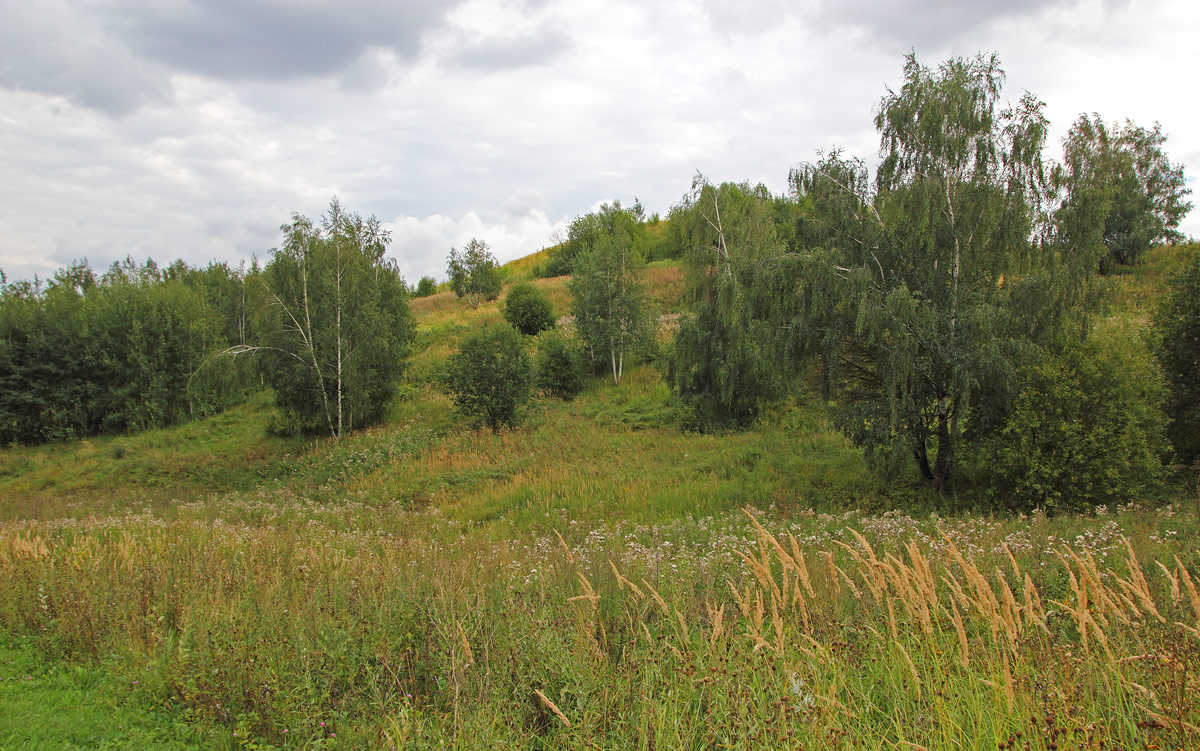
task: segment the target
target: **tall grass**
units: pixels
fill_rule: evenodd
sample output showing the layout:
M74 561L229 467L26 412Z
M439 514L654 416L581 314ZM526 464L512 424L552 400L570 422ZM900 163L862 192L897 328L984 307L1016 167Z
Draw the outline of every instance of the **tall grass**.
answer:
M957 747L1131 747L1192 748L1199 739L1200 599L1193 520L1134 509L1096 519L1012 521L805 513L786 522L763 513L646 524L589 522L555 509L522 533L449 518L438 508L309 505L281 495L184 505L170 521L147 512L77 521L6 523L0 535L0 627L38 635L46 651L63 657L117 659L153 700L188 705L206 722L241 729L258 743L283 747L432 747L441 745L570 748Z

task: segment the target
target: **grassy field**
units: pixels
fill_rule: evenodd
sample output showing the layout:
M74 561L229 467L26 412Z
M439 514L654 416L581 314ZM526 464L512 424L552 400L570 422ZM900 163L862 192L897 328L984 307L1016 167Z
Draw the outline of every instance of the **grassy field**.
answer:
M677 408L653 363L634 367L619 388L598 379L573 403L537 400L516 429L493 433L470 426L431 382L462 334L500 314L496 302L472 311L445 293L414 301L420 331L408 378L384 425L338 442L266 438L270 409L266 395L213 419L136 436L0 451L0 749L32 748L1039 749L1190 749L1200 746L1200 529L1193 498L1142 499L1077 518L970 514L914 485L886 485L865 471L860 453L830 428L820 400L798 396L742 435L712 436L682 431ZM1137 320L1154 296L1172 253L1160 250L1147 265L1116 278L1109 315ZM656 263L650 267L659 315L676 311L683 281L677 266ZM537 280L564 316L570 307L564 279Z

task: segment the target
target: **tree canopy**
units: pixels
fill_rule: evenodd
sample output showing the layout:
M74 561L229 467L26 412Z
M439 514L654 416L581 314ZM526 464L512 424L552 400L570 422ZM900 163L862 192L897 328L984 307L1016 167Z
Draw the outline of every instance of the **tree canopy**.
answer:
M1168 390L1167 411L1170 422L1168 433L1179 460L1188 466L1200 461L1200 250L1193 246L1170 278L1168 292L1155 312L1154 320L1158 340L1157 354L1165 375Z
M697 175L692 190L671 213L687 246L686 271L690 313L682 319L675 338L668 376L684 403L691 408L696 426L702 430L743 427L752 422L765 402L780 395L786 380L785 369L779 366L774 354L775 328L775 290L763 282L785 250L777 236L773 213L774 199L764 185L734 184L711 185L702 175Z

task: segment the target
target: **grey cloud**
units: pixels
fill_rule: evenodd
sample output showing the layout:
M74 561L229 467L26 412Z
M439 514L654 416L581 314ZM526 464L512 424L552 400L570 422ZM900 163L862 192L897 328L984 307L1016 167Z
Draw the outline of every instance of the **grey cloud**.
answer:
M114 115L124 115L144 105L170 98L170 74L181 71L223 80L283 81L335 76L346 89L363 89L387 84L391 61L410 62L420 54L424 34L442 24L448 12L462 0L346 0L338 3L310 0L142 0L111 5L53 0L45 3L5 2L5 21L0 26L0 87L63 96L75 103Z
M66 2L30 3L5 3L5 22L0 25L0 87L62 96L73 102L114 115L123 115L147 103L161 101L170 96L169 81L160 66L140 60L118 40L103 31L97 20L72 8Z
M1055 8L1079 6L1080 0L925 0L863 0L859 2L844 2L837 0L823 0L816 8L814 18L818 26L858 29L877 39L893 45L899 50L914 49L941 49L959 40L965 35L987 27L997 21L1034 15ZM1121 4L1126 0L1102 0L1101 5L1106 10Z
M419 55L423 34L440 25L456 3L439 0L360 0L338 3L286 0L177 0L168 3L148 1L123 13L113 24L133 47L147 56L183 70L223 79L236 80L254 79L283 80L334 75L354 63L369 49L387 49L401 60L410 61Z
M756 33L777 27L787 14L787 6L784 0L742 0L738 2L728 2L728 0L703 0L703 8L714 28L721 32Z
M541 191L531 188L527 188L515 192L499 206L509 217L516 218L527 216L536 211L545 211L548 207L546 198Z
M488 35L474 41L463 43L450 59L462 67L493 70L498 69L513 69L540 65L549 62L569 49L572 40L565 33L549 28L541 28L528 33Z

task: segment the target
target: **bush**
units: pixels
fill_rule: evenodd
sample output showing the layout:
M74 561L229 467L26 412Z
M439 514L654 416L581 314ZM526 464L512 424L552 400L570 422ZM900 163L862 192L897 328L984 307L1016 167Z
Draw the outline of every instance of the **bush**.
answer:
M468 336L462 343L459 350L449 358L444 379L446 390L453 396L456 405L462 413L481 418L494 431L501 426L514 424L517 410L529 400L532 377L531 361L522 336L507 323L490 325Z
M1163 475L1162 459L1166 446L1162 405L1164 394L1161 376L1145 344L1135 332L1122 330L1094 336L1084 344L1073 346L1061 355L1048 355L1027 370L1006 424L977 457L999 497L1014 509L1029 510L1040 506L1052 511L1087 511L1100 504L1125 502L1155 485Z
M542 339L536 366L536 387L545 394L568 401L572 399L582 390L585 380L585 360L579 346L557 332L551 332Z
M529 336L534 336L541 332L554 326L555 318L551 302L542 290L527 281L513 285L506 298L503 313L504 319L520 332Z
M437 282L433 277L423 276L419 281L414 291L414 297L420 298L430 296L436 293L437 287Z
M1168 394L1166 411L1170 420L1168 434L1180 462L1190 465L1200 459L1200 382L1200 249L1192 247L1182 267L1170 277L1169 290L1155 314L1154 323L1159 340L1157 355L1167 381Z

